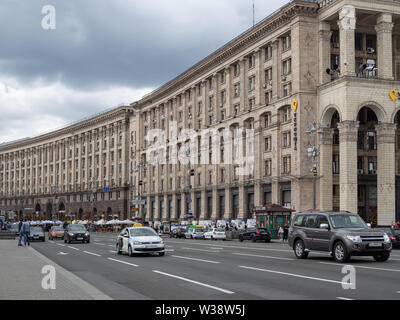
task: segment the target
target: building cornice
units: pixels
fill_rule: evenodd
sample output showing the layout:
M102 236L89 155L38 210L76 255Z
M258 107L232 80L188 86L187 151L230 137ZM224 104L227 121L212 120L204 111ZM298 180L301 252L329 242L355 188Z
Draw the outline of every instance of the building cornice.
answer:
M177 77L146 96L141 100L131 105L137 108L143 108L153 103L154 100L158 101L167 97L187 85L219 66L226 66L226 62L237 55L245 49L258 42L282 26L287 25L295 17L300 15L305 16L316 16L319 7L317 3L312 2L295 0L286 5L266 18L249 30L240 35Z
M6 143L0 146L0 152L5 152L8 150L19 148L30 147L35 144L42 143L47 143L46 140L53 140L58 137L66 135L71 135L79 134L83 131L87 131L89 127L100 125L113 119L119 118L124 115L125 115L128 110L133 108L127 106L121 106L94 116L54 131L40 135L36 137L19 140L15 142ZM53 144L54 142L49 141L48 143Z

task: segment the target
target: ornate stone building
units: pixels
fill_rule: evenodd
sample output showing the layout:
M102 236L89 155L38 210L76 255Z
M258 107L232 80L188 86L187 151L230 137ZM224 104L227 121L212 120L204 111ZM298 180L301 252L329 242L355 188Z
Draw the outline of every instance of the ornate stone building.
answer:
M315 121L317 125L315 142L319 148L316 183L316 205L318 209L357 212L366 219L384 225L392 224L400 210L400 155L399 100L396 95L400 88L400 2L392 0L336 0L306 1L294 0L166 84L128 107L122 107L110 112L115 118L110 122L102 116L42 137L0 146L0 173L1 193L0 210L21 210L24 206L17 201L28 193L33 202L40 198L41 209L49 203L56 207L62 198L67 211L78 212L82 206L61 197L91 194L90 178L74 177L76 166L69 170L66 158L65 179L58 183L47 181L43 165L31 164L29 189L25 184L25 195L20 197L24 187L22 173L14 166L21 165L25 154L38 158L38 150L51 146L53 140L74 147L81 138L89 149L88 133L105 132L109 143L112 122L116 128L122 121L122 148L114 147L115 154L121 150L122 162L114 165L114 173L107 171L106 179L98 176L97 195L101 186L109 186L112 179L123 195L120 209L110 208L112 212L118 211L127 216L132 206L132 200L145 199L147 204L139 209L139 214L146 220L180 220L190 212L198 219L231 219L253 217L253 207L274 203L294 208L297 212L313 207L313 162L308 155L308 149L314 145L314 136L306 133L309 124ZM187 129L201 136L205 130L212 130L214 136L239 129L254 129L253 146L243 148L244 153L254 149L254 171L238 175L238 163L187 164L183 161L174 164L168 155L166 163L150 164L149 150L161 144L160 136L153 135L156 129L164 131L168 139L169 148L176 143L178 150L187 142L175 138L171 131L172 123L176 123L176 137ZM212 160L218 155L235 152L222 142L218 150L199 147ZM46 190L44 184L64 187L57 199ZM84 184L85 188L76 192L68 188ZM110 155L107 150L107 170L111 170ZM291 108L295 100L299 106L295 114ZM111 205L105 200L102 213ZM90 211L88 202L83 211ZM103 172L99 163L99 175Z
M129 161L130 127L131 108L121 106L56 131L33 138L25 139L0 145L0 210L6 213L11 211L20 216L27 216L45 219L57 218L84 219L96 216L110 217L116 215L121 218L128 211L129 181L126 163Z

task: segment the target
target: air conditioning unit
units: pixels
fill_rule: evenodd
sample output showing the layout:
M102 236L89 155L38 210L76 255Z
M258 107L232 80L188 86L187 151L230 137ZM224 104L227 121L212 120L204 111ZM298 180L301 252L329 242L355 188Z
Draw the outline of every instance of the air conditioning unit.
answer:
M364 173L363 169L358 169L358 174L360 175L364 174Z
M219 106L222 107L223 107L223 103L220 103Z
M286 76L284 75L281 76L282 81L286 81Z
M373 175L377 175L377 171L375 170L373 170L372 173Z
M264 83L262 87L265 89L267 88L267 83Z

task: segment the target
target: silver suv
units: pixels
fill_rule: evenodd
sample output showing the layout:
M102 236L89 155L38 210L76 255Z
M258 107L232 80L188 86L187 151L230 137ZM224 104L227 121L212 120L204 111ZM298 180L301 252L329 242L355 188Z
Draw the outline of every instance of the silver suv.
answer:
M390 256L392 248L391 240L387 234L381 231L373 230L363 221L359 215L347 213L333 212L308 212L295 214L289 233L289 245L292 247L297 258L302 259L307 258L310 251L320 251L329 252L337 262L343 263L350 260L351 256L372 256L376 261L383 262L388 260Z

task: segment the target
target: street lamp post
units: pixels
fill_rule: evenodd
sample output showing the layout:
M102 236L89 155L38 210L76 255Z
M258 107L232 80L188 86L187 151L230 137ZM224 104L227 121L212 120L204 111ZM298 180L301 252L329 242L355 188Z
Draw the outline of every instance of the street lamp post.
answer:
M140 201L142 201L142 188L143 182L142 180L141 175L142 170L145 171L146 171L146 164L143 162L141 162L135 169L135 171L139 173L138 181L138 185L137 192L138 192L137 197L139 200ZM142 205L141 203L137 206L139 206L139 217L142 218Z
M319 134L323 134L323 127L315 121L314 122L309 124L306 132L309 136L313 135L314 139L313 145L307 149L307 151L308 157L313 159L313 166L311 171L313 175L313 208L315 211L316 207L316 182L318 174L318 158L320 154L320 148L317 144L317 133Z

